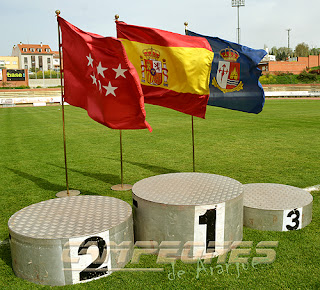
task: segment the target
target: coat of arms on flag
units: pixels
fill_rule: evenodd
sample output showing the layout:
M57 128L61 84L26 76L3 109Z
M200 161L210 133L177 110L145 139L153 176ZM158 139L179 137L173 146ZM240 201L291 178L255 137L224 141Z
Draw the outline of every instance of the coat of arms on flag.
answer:
M212 85L213 85L219 89L224 93L230 92L239 91L243 89L243 84L240 80L240 65L237 61L240 56L238 52L228 47L220 51L220 55L223 59L223 61L219 61L218 68L216 73L216 77L213 77L212 81Z
M141 64L141 73L142 75L141 82L145 83L146 80L148 84L155 85L157 86L162 84L167 87L168 85L168 71L165 58L161 61L159 60L160 56L160 51L156 50L151 47L152 48L145 49L141 52L143 52L143 56L140 56Z

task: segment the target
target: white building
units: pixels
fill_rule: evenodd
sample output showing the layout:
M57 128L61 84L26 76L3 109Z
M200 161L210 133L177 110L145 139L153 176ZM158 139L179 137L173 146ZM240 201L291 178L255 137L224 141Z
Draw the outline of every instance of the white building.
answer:
M269 48L266 48L265 46L265 50L267 53L261 61L261 63L263 63L272 61L276 61L276 56L274 55L269 54Z
M42 43L38 44L24 44L20 43L20 44L14 46L12 52L12 56L17 56L19 59L19 69L26 69L31 70L38 69L43 71L52 70L53 68L53 57L54 53L48 45L43 45Z
M60 71L60 62L59 51L53 51L54 55L53 53L53 69L57 71Z

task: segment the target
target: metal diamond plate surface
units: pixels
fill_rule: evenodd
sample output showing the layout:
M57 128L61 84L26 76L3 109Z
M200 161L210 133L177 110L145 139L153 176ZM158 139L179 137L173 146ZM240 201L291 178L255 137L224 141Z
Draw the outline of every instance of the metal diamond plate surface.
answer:
M309 204L313 201L312 195L308 192L302 189L295 187L287 185L267 183L255 183L251 184L247 184L243 185L244 191L244 206L253 208L269 210L283 210L288 209L299 208Z
M8 222L9 229L17 234L28 237L40 239L52 239L67 238L87 235L102 232L112 228L118 225L128 219L132 212L131 206L123 201L112 197L100 196L75 196L49 200L28 206L12 215Z
M234 198L242 194L243 191L241 183L231 178L214 174L200 173L171 173L150 177L135 183L132 189L133 194L142 199L158 203L174 205L208 205L220 203Z

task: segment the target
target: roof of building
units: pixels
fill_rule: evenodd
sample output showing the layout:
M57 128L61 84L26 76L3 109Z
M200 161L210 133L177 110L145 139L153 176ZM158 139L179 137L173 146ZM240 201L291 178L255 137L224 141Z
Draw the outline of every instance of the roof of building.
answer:
M21 43L17 45L22 55L23 54L52 54L54 53L51 49L49 45L39 44L23 44Z
M59 51L52 51L54 57L59 58Z

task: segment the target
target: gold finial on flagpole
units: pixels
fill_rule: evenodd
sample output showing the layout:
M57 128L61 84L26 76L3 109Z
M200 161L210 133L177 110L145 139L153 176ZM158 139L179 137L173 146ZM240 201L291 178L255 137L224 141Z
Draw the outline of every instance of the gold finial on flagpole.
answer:
M187 31L188 23L189 22L184 22L185 28L185 33Z
M115 20L118 21L119 17L119 15L117 13L115 16Z
M60 15L60 10L56 10L55 12L57 17L58 16Z

